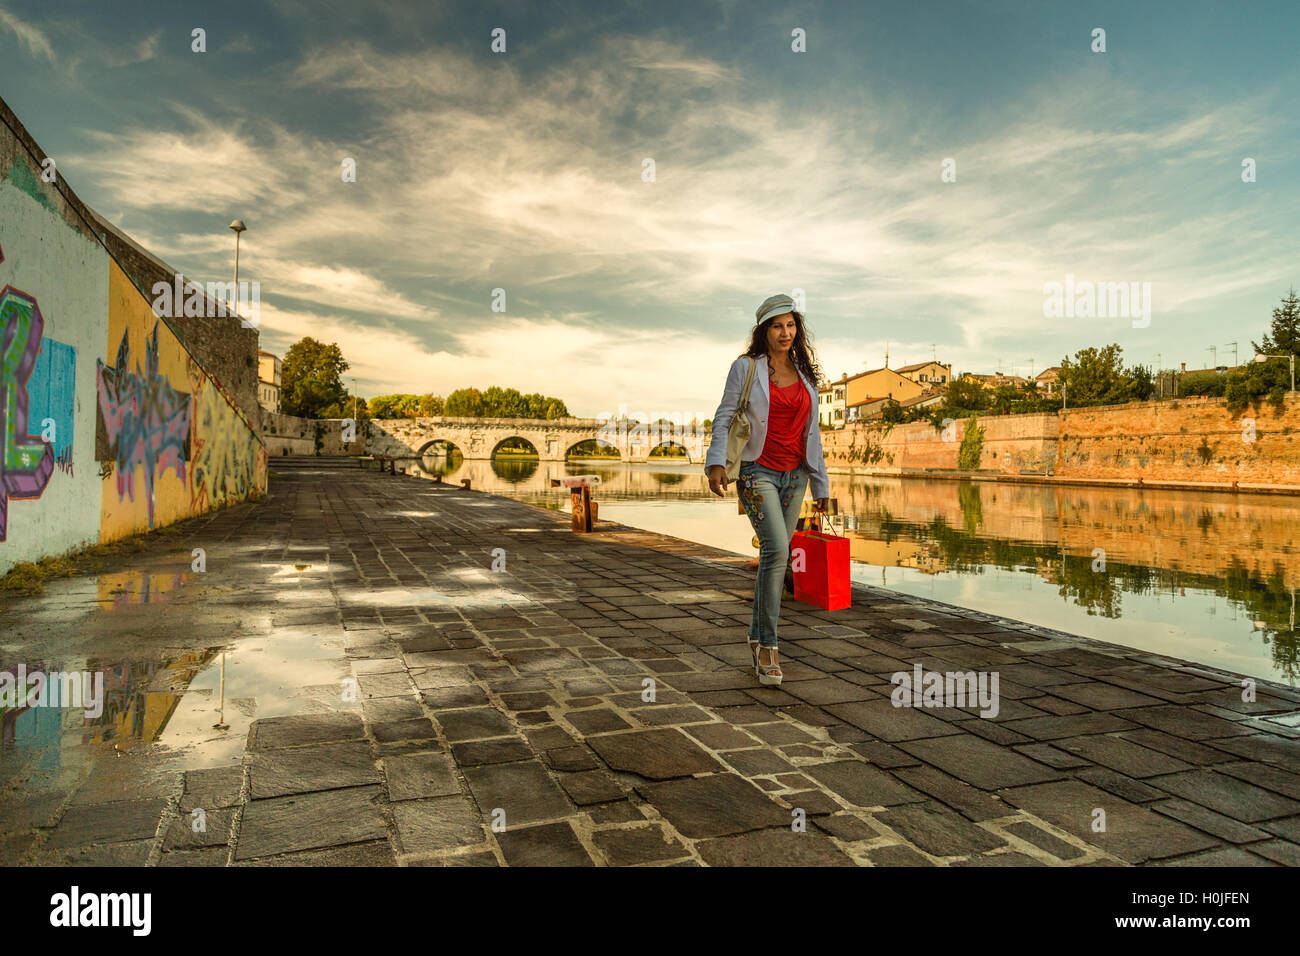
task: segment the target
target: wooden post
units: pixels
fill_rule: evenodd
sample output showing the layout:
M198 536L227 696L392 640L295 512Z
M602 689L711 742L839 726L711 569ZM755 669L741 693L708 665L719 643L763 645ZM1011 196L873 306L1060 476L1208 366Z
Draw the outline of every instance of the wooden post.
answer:
M576 532L592 532L592 504L590 496L590 487L585 484L572 489L572 529Z

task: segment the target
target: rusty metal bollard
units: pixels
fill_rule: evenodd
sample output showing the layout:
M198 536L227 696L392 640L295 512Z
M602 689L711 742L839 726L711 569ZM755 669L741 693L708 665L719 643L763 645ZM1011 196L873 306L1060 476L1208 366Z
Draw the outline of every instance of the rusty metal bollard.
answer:
M591 497L591 488L601 482L599 475L585 475L559 479L549 479L552 487L568 487L572 495L572 530L581 533L592 532L597 519L598 505Z

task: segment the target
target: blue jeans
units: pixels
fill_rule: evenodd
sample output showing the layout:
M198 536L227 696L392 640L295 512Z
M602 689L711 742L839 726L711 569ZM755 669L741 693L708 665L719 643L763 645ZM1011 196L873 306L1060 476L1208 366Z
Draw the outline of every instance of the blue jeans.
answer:
M777 647L777 629L786 567L790 556L790 542L794 533L809 479L808 469L802 464L789 471L776 471L753 462L742 461L737 480L737 494L760 542L760 558L756 578L749 638L769 647Z

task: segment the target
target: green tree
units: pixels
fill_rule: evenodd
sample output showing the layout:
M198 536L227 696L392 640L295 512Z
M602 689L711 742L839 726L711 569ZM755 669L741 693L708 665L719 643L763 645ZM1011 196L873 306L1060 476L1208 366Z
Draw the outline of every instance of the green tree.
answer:
M370 415L376 418L387 419L413 418L419 416L421 405L425 396L403 393L378 396L371 399L368 404Z
M341 407L348 396L342 381L342 375L349 367L336 343L326 344L305 336L289 348L282 363L281 378L281 408L285 414L308 418L322 418L326 410Z
M477 389L469 388L454 390L447 397L445 405L445 415L453 417L485 417L483 394Z
M338 419L355 418L358 422L367 420L373 417L369 412L367 399L358 395L354 396L346 390L340 400L325 406L320 409L318 417L322 419Z
M890 424L896 424L904 421L904 411L901 405L898 401L890 398L883 407L881 413L881 421Z
M990 392L977 382L954 379L949 382L945 392L943 407L956 410L976 411L987 410L990 406Z
M979 427L976 417L969 417L967 421L962 440L959 448L958 465L961 469L973 470L979 467L984 437L984 429Z
M1177 384L1177 397L1195 396L1224 397L1228 376L1212 371L1205 371L1192 374L1180 375Z
M991 401L991 410L1000 414L1009 414L1018 410L1018 406L1023 402L1024 396L1022 390L1014 385L1009 384L1000 386L994 391Z
M1300 302L1293 287L1280 306L1273 309L1270 333L1264 335L1262 343L1251 343L1258 354L1277 354L1300 355Z
M483 417L502 418L524 418L529 417L529 406L523 395L513 388L503 389L497 386L492 386L482 392L483 412Z
M567 407L562 400L537 394L522 395L515 389L492 386L482 391L472 388L459 389L449 394L444 403L438 397L430 396L432 400L440 405L439 410L428 414L443 414L447 416L540 419L552 419L568 417Z
M1284 359L1278 358L1263 362L1249 362L1240 370L1227 374L1224 394L1227 399L1226 408L1233 413L1241 411L1248 405L1258 405L1259 401L1266 396L1275 408L1281 409L1285 394L1290 384L1289 363Z
M1066 391L1068 405L1072 407L1101 405L1117 403L1123 400L1127 384L1122 364L1122 348L1117 344L1112 344L1100 349L1090 347L1076 352L1073 363L1068 357L1062 359L1058 381Z
M1133 366L1126 371L1127 384L1125 388L1125 401L1149 401L1155 393L1156 387L1154 377L1150 369L1144 366Z

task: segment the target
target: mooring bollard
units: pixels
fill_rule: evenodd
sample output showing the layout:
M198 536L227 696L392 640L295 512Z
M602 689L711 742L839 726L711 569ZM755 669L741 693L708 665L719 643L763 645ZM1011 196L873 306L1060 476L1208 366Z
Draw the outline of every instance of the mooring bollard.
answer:
M591 499L591 488L601 482L599 475L584 475L558 479L550 479L551 487L568 487L572 495L572 530L576 532L591 532L597 519L598 504Z
M461 480L460 485L463 490L472 490L471 485L471 480L467 478Z

